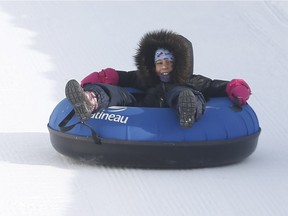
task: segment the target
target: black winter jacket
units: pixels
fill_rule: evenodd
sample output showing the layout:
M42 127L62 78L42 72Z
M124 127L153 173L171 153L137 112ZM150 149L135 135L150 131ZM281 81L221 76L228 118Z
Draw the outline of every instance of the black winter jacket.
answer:
M229 81L215 80L199 75L193 75L193 68L194 60L192 43L186 38L174 32L165 30L161 30L150 32L143 36L140 42L135 56L134 57L137 70L135 71L117 71L119 76L119 86L138 88L152 95L154 94L153 100L161 100L165 90L170 87L176 85L181 85L188 86L202 93L206 100L212 97L217 97L228 96L225 90L228 82ZM170 75L171 79L170 83L165 84L161 84L161 82L155 71L155 66L154 59L155 51L159 48L167 49L173 52L175 59L173 65L173 70ZM154 101L153 104L158 104L160 101Z
M201 75L191 75L191 77L188 82L182 83L174 83L174 85L181 85L188 86L196 90L201 92L205 98L206 99L208 99L212 97L222 97L227 96L226 89L225 91L228 81L214 79L214 80L211 79ZM146 92L151 88L159 86L161 83L160 79L152 86L143 86L143 84L142 77L138 74L141 72L137 71L127 71L129 72L121 71L117 71L119 76L119 84L117 85L124 87L131 87L140 89ZM164 85L168 85L170 84L166 84Z

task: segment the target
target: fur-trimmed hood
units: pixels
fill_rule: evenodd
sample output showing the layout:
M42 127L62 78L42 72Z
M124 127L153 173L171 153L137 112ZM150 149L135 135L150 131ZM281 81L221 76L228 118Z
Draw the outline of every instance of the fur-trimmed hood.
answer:
M189 79L193 73L193 50L191 42L183 36L176 33L172 31L164 30L159 30L146 33L141 39L135 57L135 63L142 79L144 85L152 86L154 84L158 82L159 84L159 78L155 71L155 67L154 60L155 52L158 48L162 48L167 49L173 52L175 58L173 71L171 73L171 83L184 83L189 81Z

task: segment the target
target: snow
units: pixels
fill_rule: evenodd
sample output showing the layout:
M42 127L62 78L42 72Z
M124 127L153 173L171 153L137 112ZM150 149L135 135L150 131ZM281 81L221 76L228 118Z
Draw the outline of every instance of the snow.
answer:
M286 216L288 211L287 200L288 182L287 111L288 107L287 94L284 88L288 80L288 40L288 1L250 1L168 2L138 2L52 1L4 2L0 1L0 71L1 75L0 96L1 114L0 123L0 215L19 216L69 216L75 215L136 216L185 216L189 215L214 216ZM125 70L135 69L133 58L137 44L142 35L148 31L162 28L174 30L190 39L194 45L195 63L195 73L217 79L244 78L250 85L253 92L249 102L258 116L262 130L256 151L247 159L240 163L228 166L202 169L166 170L111 168L89 164L62 156L51 145L47 128L48 119L54 107L64 96L64 86L71 77L79 80L89 73L108 67Z

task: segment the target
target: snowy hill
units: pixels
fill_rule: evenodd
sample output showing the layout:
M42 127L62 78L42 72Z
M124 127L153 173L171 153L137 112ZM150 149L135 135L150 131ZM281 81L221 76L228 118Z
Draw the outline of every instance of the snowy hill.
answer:
M288 211L287 203L288 181L287 111L288 105L285 87L288 80L288 2L261 1L253 2L148 2L76 2L57 1L47 2L10 2L0 2L0 71L1 75L0 98L1 109L0 122L0 192L0 216L40 216L44 215L63 216L79 215L132 216L185 216L189 215L214 216L286 216ZM125 70L135 69L133 58L137 44L142 35L148 31L162 28L172 30L182 34L192 41L194 47L195 61L194 73L217 79L243 78L250 84L253 94L248 102L257 113L262 130L256 151L245 161L229 166L213 168L180 170L159 170L121 169L97 166L76 161L63 156L56 152L51 145L47 128L48 119L54 107L64 96L64 86L71 77L79 80L89 73L108 67Z

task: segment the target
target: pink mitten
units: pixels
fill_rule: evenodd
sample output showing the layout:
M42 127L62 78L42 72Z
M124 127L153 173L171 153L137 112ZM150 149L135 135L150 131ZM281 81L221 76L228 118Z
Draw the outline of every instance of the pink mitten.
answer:
M246 104L248 99L249 99L251 92L251 90L249 86L244 80L240 79L233 79L227 84L226 91L230 100L237 104L241 105Z
M104 69L99 72L94 72L89 75L82 80L81 83L81 87L84 87L84 85L92 83L102 83L106 84L117 85L119 80L119 76L115 69L111 68L106 68L108 69Z

